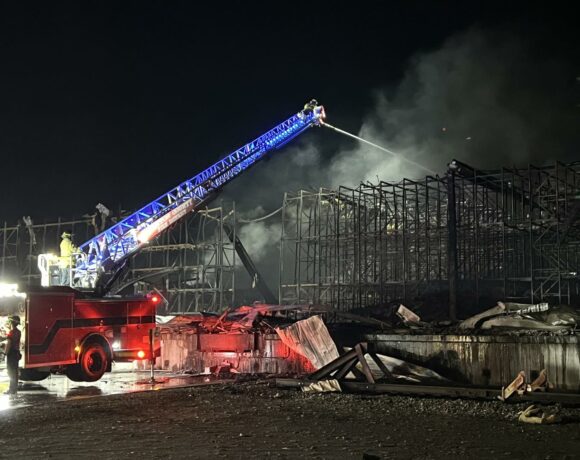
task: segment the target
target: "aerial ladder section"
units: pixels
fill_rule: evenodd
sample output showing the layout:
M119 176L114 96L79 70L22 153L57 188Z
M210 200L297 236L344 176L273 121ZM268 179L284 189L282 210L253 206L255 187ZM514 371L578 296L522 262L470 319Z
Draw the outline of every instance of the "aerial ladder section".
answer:
M72 263L70 280L73 287L104 291L103 284L114 278L116 273L125 265L129 257L135 254L150 241L186 215L207 201L214 193L241 173L266 156L268 152L278 149L309 128L322 125L325 117L324 108L318 104L316 100L311 100L302 110L259 137L243 146L195 176L185 181L116 224L79 246L76 264ZM55 257L48 254L39 255L38 265L42 275L41 285L46 286L53 284L50 270L55 266Z

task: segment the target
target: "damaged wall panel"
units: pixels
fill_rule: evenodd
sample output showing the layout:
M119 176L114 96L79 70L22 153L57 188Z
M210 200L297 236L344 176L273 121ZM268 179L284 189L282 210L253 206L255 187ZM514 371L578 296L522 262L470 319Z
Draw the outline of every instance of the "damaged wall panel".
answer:
M509 384L521 370L525 371L527 383L536 378L542 369L546 369L549 381L557 391L580 391L580 342L577 336L512 336L406 335L371 334L366 336L366 340L371 343L377 352L425 366L456 382L481 386L501 387Z
M308 359L315 369L319 369L325 365L339 357L339 352L325 325L320 316L314 316L307 319L299 321L291 325L284 328L277 328L276 331L283 342L291 349Z
M181 332L161 332L161 357L157 362L160 369L176 372L186 372L196 374L202 373L208 368L229 363L236 372L250 374L302 374L310 371L311 367L307 360L293 351L284 344L276 334L207 334L187 333Z

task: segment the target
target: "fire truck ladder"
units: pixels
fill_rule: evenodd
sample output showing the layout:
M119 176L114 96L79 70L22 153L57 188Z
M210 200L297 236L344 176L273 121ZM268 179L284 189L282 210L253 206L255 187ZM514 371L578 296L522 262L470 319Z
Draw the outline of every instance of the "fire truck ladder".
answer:
M243 146L192 178L184 182L83 244L79 247L80 257L74 270L73 285L77 287L94 289L101 285L103 275L111 276L124 265L129 256L133 255L154 238L188 213L196 209L217 190L264 157L268 152L278 149L312 126L321 126L325 117L324 108L318 104L316 100L312 100L299 112L256 139Z

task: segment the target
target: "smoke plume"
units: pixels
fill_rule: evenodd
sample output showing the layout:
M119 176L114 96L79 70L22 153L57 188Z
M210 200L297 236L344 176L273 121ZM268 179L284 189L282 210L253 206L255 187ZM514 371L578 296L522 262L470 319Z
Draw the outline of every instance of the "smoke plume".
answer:
M405 157L443 175L450 160L455 158L479 168L496 169L505 166L522 166L530 162L540 164L557 160L572 161L580 146L576 101L578 86L572 65L555 51L544 48L538 52L535 41L499 31L472 29L448 39L439 49L411 57L402 81L395 88L382 88L375 91L374 103L358 132L359 136L399 153L401 157L394 157L364 144L335 152L330 158L323 156L321 146L298 142L280 152L228 186L226 196L236 199L238 210L249 212L255 210L257 202L267 213L281 206L284 192L323 187L335 188L341 185L356 186L362 181L398 181L405 177L414 178L424 177L427 172L404 161ZM241 228L241 239L248 239L248 252L259 260L264 272L271 275L268 280L272 287L276 286L278 265L279 215L255 226ZM326 108L332 124L332 107Z

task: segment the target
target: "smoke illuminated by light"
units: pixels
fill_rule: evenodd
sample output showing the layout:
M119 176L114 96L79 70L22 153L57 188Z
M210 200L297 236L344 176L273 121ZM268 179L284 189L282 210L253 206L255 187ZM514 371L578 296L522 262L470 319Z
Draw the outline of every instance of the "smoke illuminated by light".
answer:
M15 297L19 297L23 298L26 297L26 293L18 292L18 286L17 284L9 283L0 283L0 298Z

